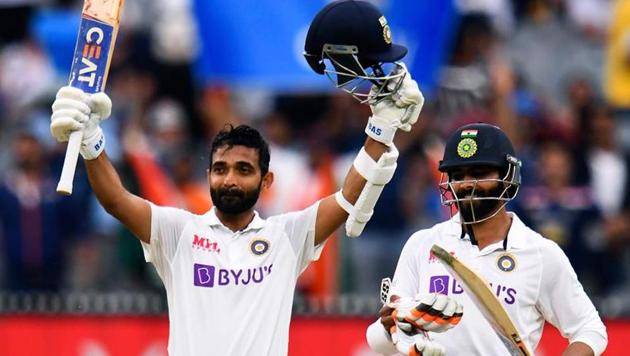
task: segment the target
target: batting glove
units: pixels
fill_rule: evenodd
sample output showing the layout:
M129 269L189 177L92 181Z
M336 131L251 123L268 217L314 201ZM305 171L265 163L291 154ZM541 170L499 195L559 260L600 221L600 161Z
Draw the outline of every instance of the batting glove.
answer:
M445 356L446 351L444 346L434 341L430 340L426 334L420 333L413 335L409 335L404 332L398 330L397 326L394 326L390 331L393 343L397 350L404 355L409 356Z
M391 96L370 105L372 111L372 115L369 119L365 130L366 134L375 140L388 145L393 142L394 135L397 129L409 132L414 124L416 123L424 103L424 98L417 84L411 77L403 63L395 72L402 71L406 71L399 88L396 91L397 79L391 80L386 86L389 91L395 91ZM371 95L376 94L379 89L374 85L371 90Z
M399 300L396 304L396 308L392 313L392 317L400 329L408 333L414 334L419 330L435 332L443 332L452 328L460 322L463 314L463 306L455 299L445 295L436 293L419 296L411 300L407 299Z
M105 141L102 129L100 127L100 122L106 119L110 116L111 112L112 103L109 97L104 93L88 94L77 88L67 86L59 89L52 107L51 123L50 128L52 136L59 142L66 142L72 132L82 130L83 136L80 152L84 159L89 160L97 158L104 149Z

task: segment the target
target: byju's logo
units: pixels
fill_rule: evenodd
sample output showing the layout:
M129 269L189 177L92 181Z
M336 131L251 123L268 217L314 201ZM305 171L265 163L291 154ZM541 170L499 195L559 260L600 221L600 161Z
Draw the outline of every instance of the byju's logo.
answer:
M438 293L446 295L456 295L461 294L465 291L462 286L456 279L446 275L439 275L435 276L431 276L429 282L429 293ZM515 289L503 285L490 283L490 286L494 291L497 298L507 304L513 304L516 302L517 292Z
M214 265L194 264L194 285L202 287L210 287L232 285L247 285L251 283L256 284L261 283L272 271L273 264L259 267L243 269L216 269Z
M448 295L449 283L449 276L443 275L441 276L432 276L430 279L430 283L429 292L432 293L436 293Z
M215 267L210 265L194 264L194 286L213 287L214 285Z

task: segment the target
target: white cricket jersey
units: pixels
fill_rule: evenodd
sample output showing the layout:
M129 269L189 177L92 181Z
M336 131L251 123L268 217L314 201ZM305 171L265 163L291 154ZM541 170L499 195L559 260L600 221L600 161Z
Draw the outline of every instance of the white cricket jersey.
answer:
M154 265L165 286L167 296L170 321L168 351L171 356L193 356L286 355L288 351L288 337L294 290L297 278L310 262L319 258L323 245L315 246L313 241L318 202L304 210L271 217L264 220L256 213L252 222L243 231L233 232L223 225L216 216L214 208L203 215L196 215L180 209L151 205L151 244L142 243L146 260Z
M598 356L604 349L607 343L606 329L592 303L584 291L567 257L556 243L543 237L523 224L514 213L510 213L513 221L507 237L507 252L502 241L488 246L481 251L472 244L468 235L463 236L458 216L425 230L418 231L410 237L402 251L392 284L391 293L403 297L411 297L436 291L454 297L463 304L464 313L460 324L444 333L431 333L432 338L446 347L446 355L509 355L508 351L489 324L466 294L460 284L430 252L431 246L436 243L479 272L490 284L497 297L507 310L532 353L540 341L545 320L554 325L571 342L580 341L589 345Z

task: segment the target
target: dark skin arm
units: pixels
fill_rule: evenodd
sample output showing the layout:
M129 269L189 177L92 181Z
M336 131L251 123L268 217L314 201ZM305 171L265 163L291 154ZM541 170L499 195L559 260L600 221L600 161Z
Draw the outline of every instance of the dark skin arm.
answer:
M85 163L90 184L99 202L107 212L118 219L122 223L139 239L147 243L150 243L151 221L151 209L149 203L143 199L127 191L122 184L120 178L104 151L100 156L93 160L86 160Z
M342 207L337 204L334 195L330 195L322 200L318 208L316 221L315 236L315 245L321 244L336 230L346 221L348 214ZM366 180L352 167L346 176L343 187L343 195L350 203L354 204L357 200L366 182ZM368 137L364 145L366 151L371 158L377 161L384 152L388 150L387 146Z
M594 356L594 352L587 344L580 342L575 342L573 343L572 343L566 348L562 354L562 356Z
M85 161L90 184L97 198L106 211L127 226L135 236L146 243L150 243L151 221L151 211L149 203L143 199L128 192L124 187L108 156L104 152L97 159ZM316 245L320 244L338 228L344 223L348 215L337 203L333 194L321 201L317 214L315 241ZM366 181L355 169L351 168L345 180L343 193L347 200L352 203L356 202ZM387 146L368 138L365 144L366 152L376 161L387 150Z

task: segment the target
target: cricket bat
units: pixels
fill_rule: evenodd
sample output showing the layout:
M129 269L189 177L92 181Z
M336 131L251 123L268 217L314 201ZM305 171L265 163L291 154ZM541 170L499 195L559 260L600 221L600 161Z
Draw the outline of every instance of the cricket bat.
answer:
M534 355L528 349L521 337L514 323L504 307L496 297L492 291L488 282L482 277L461 261L439 246L434 244L430 250L433 254L447 269L454 276L462 283L466 291L471 299L479 309L495 331L512 356L527 356Z
M114 46L119 26L120 16L124 0L85 0L83 6L81 20L69 78L69 85L81 89L85 92L90 94L104 91ZM75 131L70 135L67 147L63 166L57 189L58 194L72 195L73 181L83 133L79 131Z

